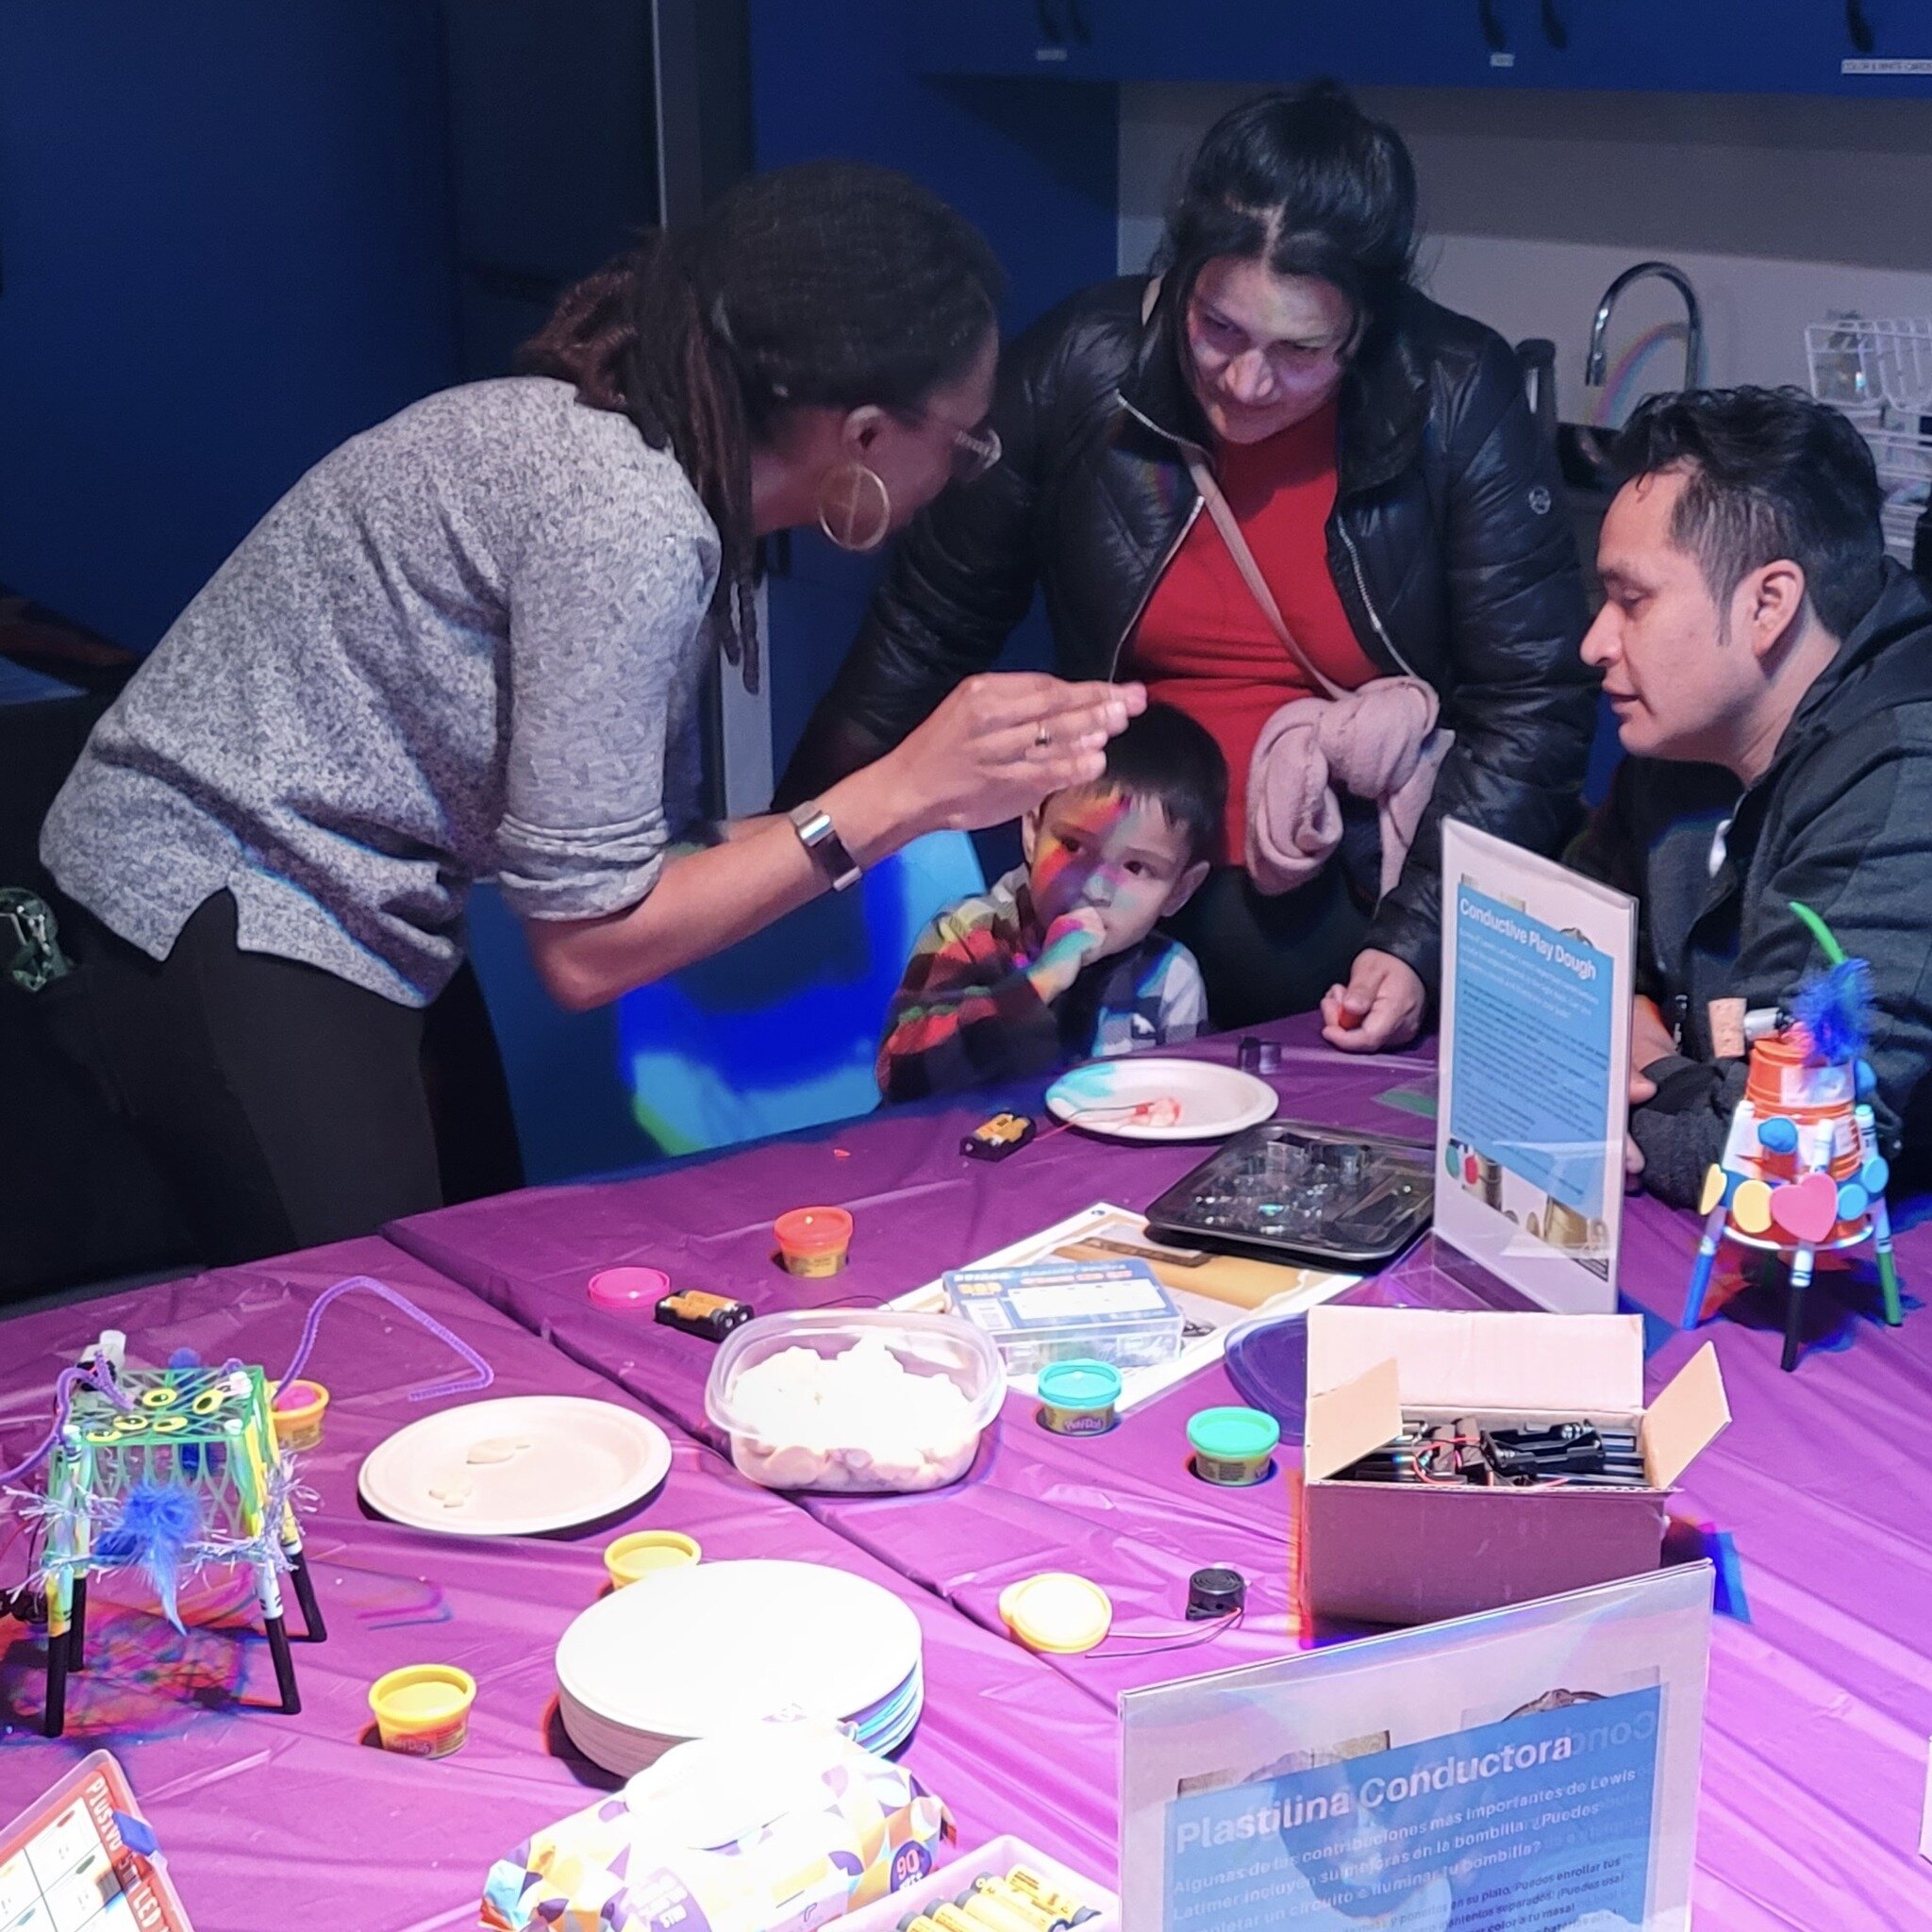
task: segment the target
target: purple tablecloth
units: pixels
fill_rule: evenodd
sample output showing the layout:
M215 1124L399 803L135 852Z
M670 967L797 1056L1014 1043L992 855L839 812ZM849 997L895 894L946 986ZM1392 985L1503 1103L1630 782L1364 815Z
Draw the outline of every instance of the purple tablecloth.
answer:
M725 1461L672 1426L673 1474L637 1511L574 1540L458 1541L413 1532L363 1515L354 1487L362 1457L398 1425L468 1395L414 1405L408 1393L451 1373L449 1351L374 1298L351 1295L328 1311L308 1371L333 1391L325 1442L300 1464L320 1500L306 1535L330 1637L294 1653L305 1708L293 1718L237 1702L275 1700L265 1643L242 1633L249 1608L221 1575L198 1590L187 1640L99 1583L89 1620L90 1670L71 1683L67 1737L40 1739L42 1646L18 1624L0 1624L0 1822L25 1807L86 1751L105 1744L121 1757L171 1859L178 1887L200 1932L253 1932L299 1924L388 1932L472 1924L491 1859L615 1782L578 1758L556 1722L553 1650L567 1623L604 1588L601 1546L632 1524L675 1526L695 1534L708 1557L778 1556L834 1565L882 1583L913 1606L924 1629L928 1708L903 1760L948 1802L969 1839L982 1841L1024 1818L1034 1840L1099 1876L1112 1872L1114 1727L1109 1715L1039 1660L990 1634L789 1503L741 1481ZM319 1290L351 1273L376 1274L471 1341L496 1370L491 1394L573 1393L621 1400L613 1387L388 1242L372 1240L10 1321L0 1327L0 1461L20 1455L44 1424L54 1374L106 1325L127 1331L131 1359L155 1363L184 1344L211 1360L236 1354L279 1374ZM370 1745L367 1686L386 1669L424 1659L461 1664L480 1684L468 1745L436 1764L386 1756ZM0 1574L16 1579L18 1545Z
M1690 1471L1679 1513L1736 1540L1751 1620L1721 1619L1716 1633L1699 1845L1698 1921L1732 1932L1881 1932L1932 1922L1932 1870L1915 1857L1932 1701L1924 1632L1932 1621L1931 1516L1915 1475L1917 1425L1932 1409L1932 1316L1890 1332L1872 1320L1872 1294L1832 1275L1812 1291L1813 1344L1796 1376L1779 1374L1774 1315L1738 1300L1698 1338L1672 1338L1649 1365L1653 1390L1707 1337L1717 1342L1738 1423ZM708 1344L589 1307L584 1285L594 1268L633 1260L772 1309L894 1295L1101 1199L1141 1208L1201 1158L1199 1147L1122 1147L1064 1134L992 1167L960 1158L958 1135L1001 1102L1037 1106L1038 1090L869 1120L625 1182L534 1191L400 1223L391 1237L699 1435ZM1107 1439L1071 1442L1044 1435L1016 1397L965 1484L923 1499L810 1500L809 1514L991 1629L1000 1587L1039 1568L1075 1568L1107 1587L1123 1631L1174 1630L1187 1574L1206 1561L1231 1561L1250 1578L1251 1613L1241 1627L1199 1647L1130 1657L1126 1641L1053 1667L1104 1707L1121 1687L1195 1673L1290 1648L1291 1498L1285 1477L1245 1493L1208 1490L1185 1471L1185 1417L1230 1391L1218 1371L1136 1414ZM1285 1113L1404 1134L1428 1130L1382 1095L1433 1082L1430 1056L1351 1060L1321 1047L1306 1022L1281 1024ZM1678 1315L1695 1230L1684 1218L1640 1199L1627 1214L1622 1284L1633 1301L1671 1322ZM772 1218L787 1208L824 1201L851 1207L858 1222L850 1269L827 1283L793 1282L770 1258ZM1426 1246L1358 1294L1427 1306L1506 1302ZM1906 1235L1899 1250L1907 1287L1932 1279L1932 1235ZM1225 1040L1197 1051L1229 1058Z

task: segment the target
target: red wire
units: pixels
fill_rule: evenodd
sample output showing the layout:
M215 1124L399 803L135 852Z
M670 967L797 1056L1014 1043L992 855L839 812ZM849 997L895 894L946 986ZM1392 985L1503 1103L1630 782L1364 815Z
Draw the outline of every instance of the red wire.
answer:
M1085 1108L1077 1110L1063 1121L1035 1137L1036 1143L1076 1126L1085 1119L1096 1115L1151 1110L1154 1103L1142 1101Z

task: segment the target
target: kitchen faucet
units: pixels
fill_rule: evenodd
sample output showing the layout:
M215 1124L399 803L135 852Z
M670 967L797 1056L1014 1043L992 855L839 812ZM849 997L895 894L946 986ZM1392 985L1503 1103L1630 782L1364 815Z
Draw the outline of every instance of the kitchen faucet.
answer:
M1671 283L1683 297L1687 313L1685 390L1697 387L1702 362L1702 310L1689 277L1672 263L1651 259L1632 266L1618 275L1607 289L1597 308L1591 329L1585 371L1585 387L1601 388L1606 378L1605 339L1614 306L1624 290L1635 281L1654 275Z

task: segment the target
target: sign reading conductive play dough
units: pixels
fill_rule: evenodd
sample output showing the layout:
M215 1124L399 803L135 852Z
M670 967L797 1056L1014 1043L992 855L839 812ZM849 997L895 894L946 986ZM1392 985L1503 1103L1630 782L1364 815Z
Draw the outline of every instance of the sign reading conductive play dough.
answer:
M1694 1566L1124 1696L1123 1895L1130 1932L1687 1932L1711 1591L1709 1566Z
M1621 1211L1636 914L1630 898L1452 820L1443 828L1443 961L1436 1229L1443 1238L1543 1305L1561 1311L1613 1311Z

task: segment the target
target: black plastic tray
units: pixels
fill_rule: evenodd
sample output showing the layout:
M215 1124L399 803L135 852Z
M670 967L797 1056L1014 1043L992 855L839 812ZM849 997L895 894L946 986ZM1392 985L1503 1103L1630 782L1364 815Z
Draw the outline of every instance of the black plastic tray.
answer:
M1371 1133L1338 1130L1308 1123L1276 1120L1236 1136L1146 1209L1150 1233L1188 1244L1295 1261L1369 1269L1392 1259L1429 1225L1433 1210L1434 1146Z

